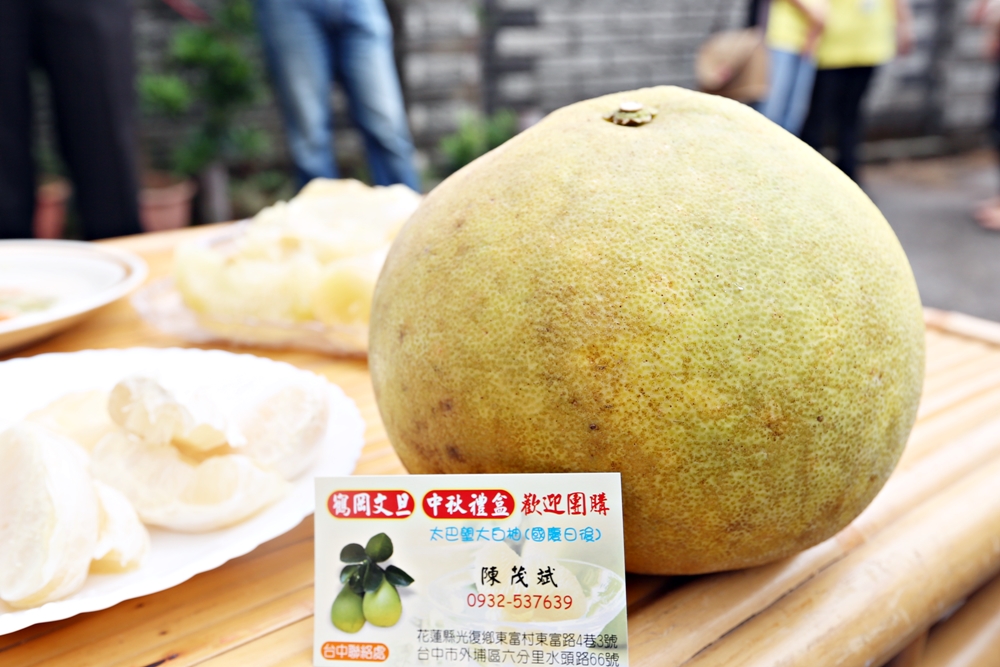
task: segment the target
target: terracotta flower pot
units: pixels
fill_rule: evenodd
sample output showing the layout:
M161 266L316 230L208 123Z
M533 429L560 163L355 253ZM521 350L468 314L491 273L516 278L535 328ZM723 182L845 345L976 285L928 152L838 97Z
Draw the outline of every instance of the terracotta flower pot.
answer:
M46 239L59 239L63 237L65 227L67 210L67 202L72 192L72 188L69 182L63 178L51 177L42 182L36 192L36 204L33 222L33 234L35 238Z
M140 193L140 220L144 231L150 232L181 228L189 225L191 217L191 202L197 188L193 181L179 179L168 174L153 172L143 176L143 187Z

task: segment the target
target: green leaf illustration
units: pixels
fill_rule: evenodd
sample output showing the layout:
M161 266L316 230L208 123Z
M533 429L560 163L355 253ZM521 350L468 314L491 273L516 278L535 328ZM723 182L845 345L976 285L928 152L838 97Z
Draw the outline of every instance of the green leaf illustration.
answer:
M371 538L368 542L365 551L370 558L376 563L385 561L391 557L393 553L393 545L389 537L384 533L379 533Z
M348 565L342 569L340 576L341 583L346 583L350 580L351 576L355 574L360 570L361 566L360 564L351 564L353 565Z
M385 571L385 576L392 585L397 586L408 586L413 583L414 579L403 570L393 565L389 565Z
M377 590L381 584L384 576L384 572L380 566L370 563L364 577L364 591L367 593L371 593Z
M361 563L365 561L367 557L365 550L358 544L352 543L345 546L342 550L340 556L340 561L347 563Z

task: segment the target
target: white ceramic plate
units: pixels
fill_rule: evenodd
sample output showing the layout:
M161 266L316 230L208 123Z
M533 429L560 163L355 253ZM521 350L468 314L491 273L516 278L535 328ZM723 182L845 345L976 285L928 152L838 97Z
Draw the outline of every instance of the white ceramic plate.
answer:
M2 240L0 244L0 309L5 302L22 296L35 303L33 309L0 321L0 352L18 348L67 328L94 310L126 295L145 280L147 273L146 263L134 254L113 248L85 242L45 240Z
M321 457L311 469L293 481L292 491L284 499L244 522L225 529L200 534L180 533L150 527L151 549L140 569L122 574L89 575L83 589L66 598L27 610L14 610L0 602L0 636L34 624L64 619L85 612L108 608L123 601L171 588L197 574L217 567L294 528L314 511L314 476L350 475L362 450L365 425L353 401L336 386L328 383L331 409ZM65 393L94 389L111 389L120 379L132 374L143 374L160 380L167 388L208 387L222 391L252 383L283 383L300 376L316 376L290 365L251 355L239 355L216 350L134 348L123 350L99 350L21 358L0 363L0 386L4 393L0 406L0 432Z

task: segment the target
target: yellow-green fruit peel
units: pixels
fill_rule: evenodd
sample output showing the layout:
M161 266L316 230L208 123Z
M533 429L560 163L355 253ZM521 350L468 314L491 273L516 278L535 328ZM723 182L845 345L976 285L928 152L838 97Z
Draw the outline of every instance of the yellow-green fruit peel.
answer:
M397 589L384 577L379 587L373 592L365 593L363 603L364 618L373 625L381 627L390 627L396 624L402 613L402 605Z
M335 599L331 611L331 619L334 626L342 631L349 633L357 633L364 625L366 620L363 609L362 597L353 591L350 586L345 586Z
M635 573L698 573L757 565L795 553L834 535L867 506L895 467L915 418L924 365L923 317L914 278L902 249L879 210L852 181L808 146L742 104L675 88L659 87L600 97L558 110L533 127L456 173L430 193L393 245L376 288L371 319L370 368L383 423L402 461L411 473L461 473L613 471L621 472L627 568ZM604 120L626 100L657 110L647 123L629 127Z

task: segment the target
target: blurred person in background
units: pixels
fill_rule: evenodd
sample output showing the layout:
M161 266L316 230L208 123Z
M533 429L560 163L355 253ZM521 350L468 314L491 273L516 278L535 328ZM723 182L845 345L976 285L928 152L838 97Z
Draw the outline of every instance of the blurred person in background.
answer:
M761 109L765 116L793 134L799 135L808 110L816 71L816 51L823 29L828 0L772 0L768 12L766 35L769 57L769 91Z
M134 63L132 33L132 8L129 0L0 0L0 238L30 238L36 198L36 167L32 151L33 127L31 68L38 65L47 75L53 104L58 145L74 186L75 203L86 238L93 239L139 233L136 121L134 111Z
M985 25L987 34L984 46L984 54L988 59L1000 62L1000 13L1000 0L977 0L972 7L971 20L976 24ZM1000 230L1000 196L979 204L974 213L975 220L983 227L992 230ZM990 126L991 137L995 150L1000 151L1000 80L998 80L994 97L994 106L991 127Z
M876 68L896 56L909 53L913 44L912 16L907 0L830 0L825 26L816 53L818 68L813 88L809 112L802 130L802 139L819 151L829 130L836 136L837 166L858 183L856 154L861 135L861 105Z
M372 182L376 185L404 184L419 192L420 184L413 163L413 148L397 72L393 58L392 28L383 0L255 0L256 14L266 57L282 113L290 150L300 187L315 177L336 178L338 173L332 150L333 134L331 100L332 82L337 79L348 97L351 118L363 135Z

